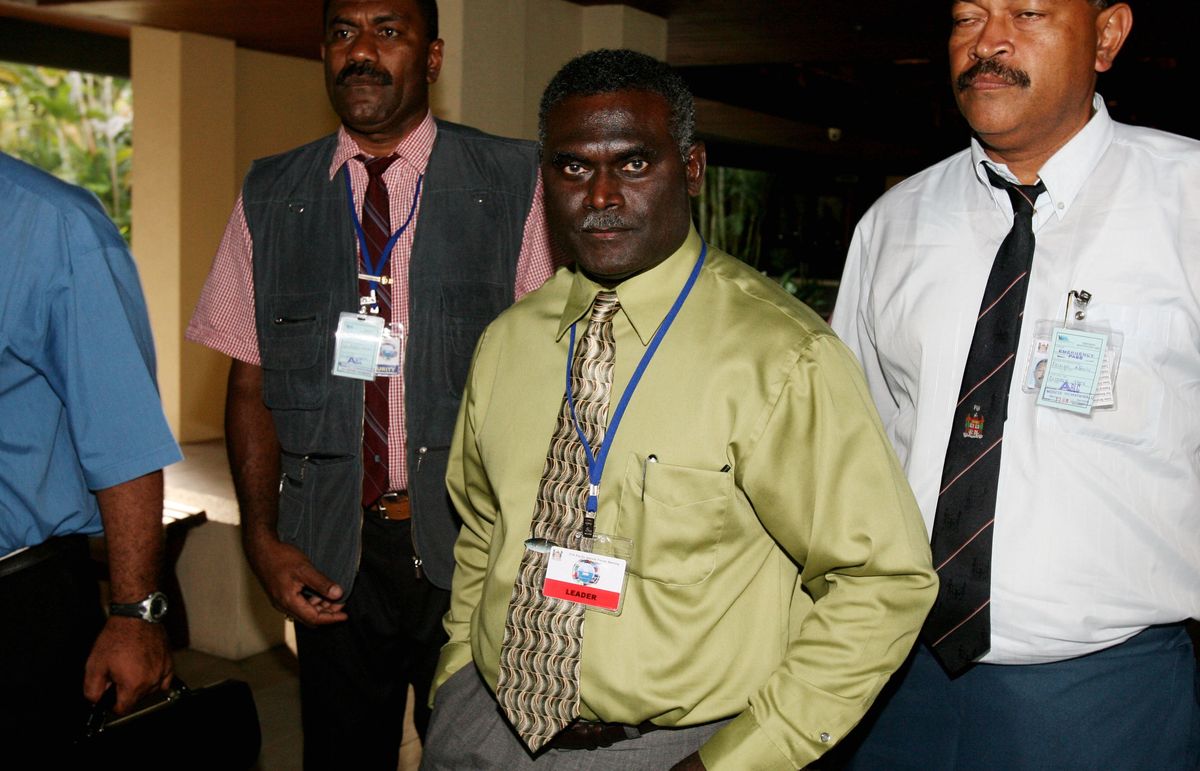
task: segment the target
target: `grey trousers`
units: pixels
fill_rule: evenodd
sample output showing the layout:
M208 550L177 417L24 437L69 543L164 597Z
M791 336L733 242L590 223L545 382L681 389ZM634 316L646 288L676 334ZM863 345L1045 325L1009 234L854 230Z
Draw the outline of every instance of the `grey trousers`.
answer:
M640 769L664 771L696 750L729 720L685 728L655 730L640 737L595 750L545 750L532 757L504 716L492 694L472 663L456 673L439 688L422 755L421 771L483 771L489 769L508 771L531 769L539 771L636 771Z

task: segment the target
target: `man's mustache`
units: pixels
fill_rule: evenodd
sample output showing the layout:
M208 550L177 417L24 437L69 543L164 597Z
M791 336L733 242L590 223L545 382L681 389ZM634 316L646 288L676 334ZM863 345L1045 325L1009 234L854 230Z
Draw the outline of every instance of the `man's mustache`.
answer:
M975 80L982 75L993 75L999 77L1009 84L1023 88L1030 88L1031 80L1028 74L1022 70L1006 67L994 59L983 59L959 75L955 82L957 91L963 91L971 87Z
M341 71L336 78L336 85L344 85L349 78L367 78L382 86L392 85L393 79L388 72L376 69L370 61L349 62Z
M586 214L580 225L580 229L589 230L630 229L626 222L618 213L608 210L601 211L591 211Z

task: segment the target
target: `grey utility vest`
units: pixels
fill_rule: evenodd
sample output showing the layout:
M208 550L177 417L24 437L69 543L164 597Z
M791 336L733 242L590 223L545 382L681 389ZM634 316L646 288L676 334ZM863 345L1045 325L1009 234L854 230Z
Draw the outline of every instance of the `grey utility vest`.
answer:
M361 555L361 453L364 382L332 375L334 338L340 312L358 312L357 247L342 171L329 180L329 169L338 138L332 135L289 152L254 162L245 181L242 201L253 242L256 325L264 379L264 402L271 411L283 452L278 528L280 539L301 549L325 575L350 591ZM421 568L435 585L449 589L454 564L452 552L460 521L452 509L444 484L449 445L472 352L484 327L512 302L517 260L536 182L537 150L533 143L499 138L441 120L425 175L409 270L409 328L404 367L407 462L414 542Z

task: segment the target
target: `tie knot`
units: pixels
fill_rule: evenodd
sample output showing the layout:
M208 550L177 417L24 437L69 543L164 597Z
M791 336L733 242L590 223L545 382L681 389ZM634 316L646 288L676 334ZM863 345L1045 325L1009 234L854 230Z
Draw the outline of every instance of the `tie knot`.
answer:
M398 155L392 154L388 156L373 158L359 154L355 157L363 163L371 179L381 179L383 175L393 162L398 159Z
M605 322L612 318L620 306L620 302L617 298L617 293L605 291L596 293L596 299L592 301L592 322Z
M1023 185L1012 182L1002 177L988 165L984 163L984 169L990 181L993 186L1007 191L1013 206L1014 214L1029 216L1033 213L1037 199L1045 189L1044 182L1040 181L1035 185Z
M606 290L598 293L594 299L590 321L593 323L601 323L609 321L613 316L620 306L616 292Z

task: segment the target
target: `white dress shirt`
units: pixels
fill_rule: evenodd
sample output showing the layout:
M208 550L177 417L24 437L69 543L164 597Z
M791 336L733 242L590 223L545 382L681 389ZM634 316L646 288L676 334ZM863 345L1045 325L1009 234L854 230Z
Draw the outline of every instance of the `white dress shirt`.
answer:
M1041 663L1075 657L1118 644L1147 626L1200 616L1200 141L1113 122L1097 94L1094 117L1039 172L1047 191L1038 199L1034 221L1036 247L1004 433L993 548L992 647L982 661L1009 664ZM931 530L949 434L980 301L992 261L1014 218L1008 194L989 185L981 164L991 162L975 140L971 147L899 184L879 200L860 221L852 241L832 325L861 359L873 397ZM1070 290L1091 292L1086 322L1123 333L1114 411L1093 410L1090 417L1036 405L1036 395L1021 391L1037 320L1062 319ZM1003 175L1013 179L1006 167L992 164Z

